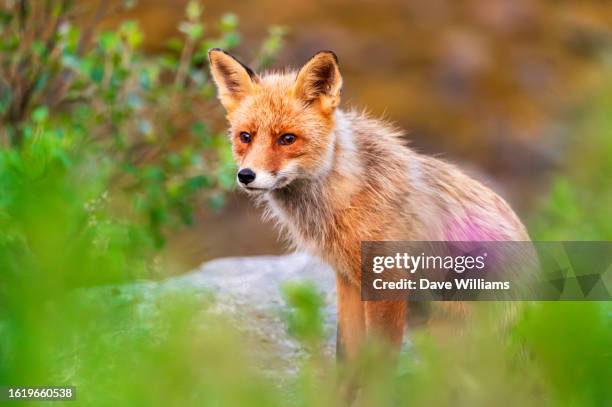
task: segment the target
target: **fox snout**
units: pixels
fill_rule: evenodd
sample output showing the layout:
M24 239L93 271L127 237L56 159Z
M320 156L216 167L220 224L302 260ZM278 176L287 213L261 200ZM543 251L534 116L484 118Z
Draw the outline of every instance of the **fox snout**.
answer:
M285 178L281 176L262 169L254 169L247 167L242 167L237 174L238 185L249 192L262 192L271 190L285 185Z
M249 168L243 168L238 172L237 177L239 182L245 185L247 185L255 180L256 176L256 173L254 172Z

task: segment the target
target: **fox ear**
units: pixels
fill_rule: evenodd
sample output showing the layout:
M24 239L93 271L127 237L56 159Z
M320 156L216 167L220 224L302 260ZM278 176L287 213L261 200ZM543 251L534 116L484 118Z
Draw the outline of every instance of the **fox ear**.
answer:
M327 113L331 113L338 105L340 101L340 94L342 86L342 78L340 72L336 55L330 51L320 51L311 58L300 70L297 77L294 89L295 95L307 103L311 103L318 100L320 104L321 109Z
M226 52L215 47L208 52L212 75L218 89L218 96L221 103L228 112L232 111L244 97L253 92L255 85L259 82L259 78L251 69Z

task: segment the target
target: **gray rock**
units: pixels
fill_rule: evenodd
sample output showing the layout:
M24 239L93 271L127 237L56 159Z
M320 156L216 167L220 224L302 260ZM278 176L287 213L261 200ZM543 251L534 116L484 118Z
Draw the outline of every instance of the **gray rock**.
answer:
M201 311L220 315L245 335L245 346L252 346L254 356L263 373L272 375L290 377L298 371L300 358L309 356L301 346L299 342L289 335L282 315L287 308L283 298L281 288L284 283L295 281L310 281L319 290L325 302L323 313L326 340L322 351L331 357L335 354L336 315L335 308L335 276L329 266L306 254L293 254L281 256L267 256L224 258L207 262L192 272L160 281L141 281L126 285L86 290L80 293L81 297L88 297L89 301L114 307L129 303L133 306L141 323L150 324L152 333L161 329L155 326L155 317L159 304L167 294L186 293L204 298L213 297L214 301L205 301ZM116 328L120 331L129 331L130 326Z
M281 286L285 283L293 281L309 281L315 284L325 300L324 314L327 337L326 352L335 353L336 314L335 309L335 279L333 269L307 254L296 253L291 255L224 258L211 261L204 264L198 269L188 274L159 283L170 289L199 289L212 291L215 297L214 311L236 319L247 333L261 337L279 351L279 356L288 361L298 356L301 352L299 344L289 336L282 318L282 310L285 304L281 294Z
M335 353L336 314L335 309L335 276L329 266L306 254L292 254L281 256L269 256L222 258L205 263L193 272L158 283L162 290L195 290L213 293L215 300L211 311L232 319L234 323L246 336L247 342L255 344L258 363L264 373L279 377L279 371L283 372L289 377L297 373L300 358L308 356L297 341L288 334L282 313L286 306L280 290L284 283L295 281L309 281L315 284L325 301L324 318L327 339L323 352L331 356Z
M148 327L151 335L163 337L164 328L157 325L155 316L168 294L187 294L204 299L201 309L194 308L194 323L199 323L198 312L221 316L244 334L245 346L250 346L255 360L265 374L290 377L298 371L301 358L310 356L301 346L299 342L289 335L282 315L287 309L280 289L284 283L294 281L311 281L322 295L325 305L323 312L326 340L322 351L329 356L335 355L336 314L335 309L335 276L329 266L305 254L292 254L281 256L269 256L222 258L205 263L197 269L189 273L159 281L140 281L126 285L101 287L81 290L75 294L81 298L104 309L117 309L128 305L134 312L133 317L138 319L140 326ZM131 335L134 328L128 319L112 333L106 334L109 340L115 340L118 334ZM204 300L212 297L213 301Z
M161 284L176 287L185 287L209 289L214 292L221 307L226 307L227 311L236 312L237 306L242 312L246 308L253 312L268 312L277 308L283 304L280 288L282 284L292 281L312 281L329 302L328 309L335 303L335 281L334 274L330 267L310 256L298 253L284 256L265 256L226 258L214 260L203 264L200 268L188 274L167 280Z

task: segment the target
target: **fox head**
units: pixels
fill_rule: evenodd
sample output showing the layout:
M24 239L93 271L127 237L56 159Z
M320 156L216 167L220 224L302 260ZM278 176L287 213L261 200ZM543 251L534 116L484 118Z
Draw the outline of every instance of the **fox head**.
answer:
M322 177L329 171L334 147L334 112L339 103L342 80L335 54L325 50L316 54L297 72L258 75L231 55L220 49L211 49L209 55L212 76L218 88L218 96L227 113L227 118L230 124L229 135L232 141L233 153L238 165L237 179L239 186L251 193L261 193L285 187L299 179Z

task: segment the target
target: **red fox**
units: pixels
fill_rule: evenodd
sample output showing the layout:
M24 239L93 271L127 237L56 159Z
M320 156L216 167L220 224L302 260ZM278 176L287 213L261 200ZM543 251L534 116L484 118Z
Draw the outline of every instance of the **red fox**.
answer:
M396 349L401 346L407 308L406 301L362 301L360 294L360 242L365 241L402 241L494 240L517 241L529 240L526 229L506 202L495 193L446 162L416 153L405 145L401 132L386 123L372 119L363 113L339 109L342 80L336 55L330 51L317 52L298 72L269 73L258 75L234 57L220 49L211 49L209 55L212 76L218 88L218 96L227 113L234 156L238 165L237 180L240 187L264 206L296 247L315 254L331 265L336 272L339 343L347 357L354 357L366 337L373 334L385 337Z

